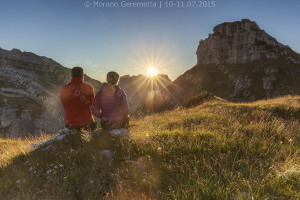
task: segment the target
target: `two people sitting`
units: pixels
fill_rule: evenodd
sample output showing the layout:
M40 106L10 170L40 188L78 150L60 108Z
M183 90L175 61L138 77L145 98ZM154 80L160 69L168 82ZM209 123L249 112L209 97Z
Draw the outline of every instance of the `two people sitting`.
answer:
M97 93L95 97L95 95L93 86L84 82L84 75L82 67L74 67L71 71L71 81L60 89L60 97L65 113L65 122L66 128L79 130L83 128L83 129L92 131L96 129L97 125L94 119L93 115L101 119L101 126L103 130L109 130L123 128L128 128L129 120L129 108L127 98L125 93L118 85L120 78L119 74L115 72L109 72L106 78L107 82L102 85L101 89Z

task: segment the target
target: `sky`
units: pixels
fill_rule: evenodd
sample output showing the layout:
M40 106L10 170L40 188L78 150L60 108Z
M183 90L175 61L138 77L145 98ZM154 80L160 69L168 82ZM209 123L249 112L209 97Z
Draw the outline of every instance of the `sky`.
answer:
M296 0L285 1L281 0L224 0L206 1L206 7L200 7L202 1L189 1L129 0L125 1L117 0L88 1L83 0L1 0L0 9L0 48L10 50L16 47L22 51L32 52L38 55L48 57L69 68L80 66L84 68L86 74L100 81L105 81L106 73L110 71L117 71L121 75L132 75L145 74L150 65L156 67L159 73L167 74L173 80L197 63L196 52L199 41L208 37L209 33L213 33L213 27L220 23L240 20L246 18L257 22L260 27L283 44L288 45L295 51L300 53L300 21L300 1ZM124 7L124 2L131 3L145 3L151 7ZM113 3L114 7L100 7L100 2ZM177 7L177 5L188 5L189 2L198 7Z

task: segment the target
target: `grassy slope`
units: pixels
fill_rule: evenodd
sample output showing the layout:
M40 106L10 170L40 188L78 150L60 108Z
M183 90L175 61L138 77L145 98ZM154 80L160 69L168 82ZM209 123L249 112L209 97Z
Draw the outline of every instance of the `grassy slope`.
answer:
M98 199L103 197L107 199L253 199L300 199L300 148L300 97L286 97L269 100L250 103L234 103L217 101L211 102L189 109L180 109L133 120L131 126L132 136L130 140L110 141L115 145L110 145L105 138L83 138L83 145L75 145L76 138L71 138L54 144L51 150L42 151L38 149L22 154L30 140L19 140L15 141L2 139L0 149L0 199ZM99 151L107 148L111 146L118 158L111 163L104 163Z

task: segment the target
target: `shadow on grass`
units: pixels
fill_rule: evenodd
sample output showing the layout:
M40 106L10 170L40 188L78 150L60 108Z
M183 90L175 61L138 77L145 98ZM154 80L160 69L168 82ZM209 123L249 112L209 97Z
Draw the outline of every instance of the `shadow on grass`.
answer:
M288 110L285 108L277 107L273 109L270 111L277 116L282 118L286 120L290 120L297 119L300 123L300 109L295 109L297 108Z

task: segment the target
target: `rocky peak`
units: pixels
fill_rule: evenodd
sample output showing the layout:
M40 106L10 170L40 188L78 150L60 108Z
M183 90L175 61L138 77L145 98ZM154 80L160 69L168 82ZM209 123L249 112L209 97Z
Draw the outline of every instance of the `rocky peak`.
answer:
M227 64L247 63L262 59L284 59L289 63L296 64L300 63L300 55L291 50L288 46L282 44L268 34L257 25L257 23L248 19L242 19L241 21L227 22L218 25L213 28L214 33L209 35L207 39L200 41L196 54L197 54L198 64L229 63Z
M261 31L261 30L257 24L255 22L248 19L242 19L241 21L231 22L226 22L218 25L214 27L213 31L216 33L224 34L227 36L233 36L234 34L235 33L239 31L241 32L246 31L250 31L252 30L257 31Z

